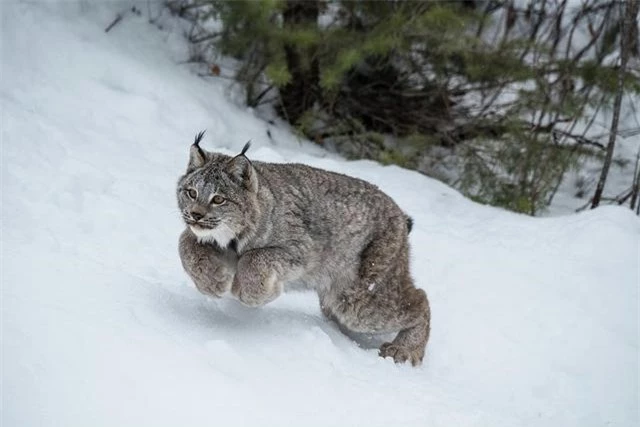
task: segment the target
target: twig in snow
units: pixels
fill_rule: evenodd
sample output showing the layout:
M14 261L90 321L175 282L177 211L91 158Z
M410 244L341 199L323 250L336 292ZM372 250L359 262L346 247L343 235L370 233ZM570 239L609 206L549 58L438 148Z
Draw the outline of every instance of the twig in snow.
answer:
M116 25L122 20L123 16L123 14L122 13L118 13L116 16L116 18L112 21L110 25L105 28L105 33L107 33Z

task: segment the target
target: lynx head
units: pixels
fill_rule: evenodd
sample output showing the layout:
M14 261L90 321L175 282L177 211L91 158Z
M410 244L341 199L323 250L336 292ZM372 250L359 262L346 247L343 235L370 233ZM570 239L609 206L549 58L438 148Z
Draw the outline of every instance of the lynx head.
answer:
M255 169L245 154L251 143L247 143L240 154L234 157L207 152L198 146L205 132L200 132L190 149L189 161L186 173L179 180L177 190L177 198L182 217L191 230L201 242L215 242L222 248L226 248L230 242L255 226L259 209L257 197L258 187L258 178Z

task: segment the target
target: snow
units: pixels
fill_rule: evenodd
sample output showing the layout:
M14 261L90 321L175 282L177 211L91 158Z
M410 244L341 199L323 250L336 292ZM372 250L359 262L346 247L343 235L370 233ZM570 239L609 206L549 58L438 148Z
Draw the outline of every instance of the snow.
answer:
M178 24L165 17L160 31L145 15L129 14L106 35L104 30L124 3L2 3L2 83L0 87L2 142L2 426L14 426L337 425L468 426L638 426L638 305L640 221L626 208L608 207L559 218L532 218L473 203L445 185L414 172L365 161L347 162L295 137L283 126L267 124L237 102L225 82L200 79L183 62L187 51ZM432 307L432 334L424 364L417 369L377 357L381 337L346 336L322 316L313 293L289 293L261 309L247 308L232 300L210 300L199 294L182 270L177 254L177 240L182 228L174 196L175 182L186 166L189 144L197 131L207 128L203 147L236 154L249 138L254 142L249 157L266 161L296 161L365 178L383 188L414 218L412 268L417 284L428 292Z

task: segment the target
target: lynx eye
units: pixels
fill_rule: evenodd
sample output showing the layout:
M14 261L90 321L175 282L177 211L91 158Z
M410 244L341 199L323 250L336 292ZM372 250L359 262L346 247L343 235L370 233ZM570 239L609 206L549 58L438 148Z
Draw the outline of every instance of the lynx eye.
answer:
M197 191L194 189L192 188L188 188L190 189L186 189L186 192L189 197L190 198L195 200L195 199L197 196Z
M220 205L221 204L225 201L224 197L223 197L219 195L215 195L210 202L216 205Z

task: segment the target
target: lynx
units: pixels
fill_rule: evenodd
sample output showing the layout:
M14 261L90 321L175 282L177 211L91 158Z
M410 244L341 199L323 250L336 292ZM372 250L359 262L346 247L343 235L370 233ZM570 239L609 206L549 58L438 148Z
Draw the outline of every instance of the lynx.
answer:
M200 132L191 147L186 173L180 178L177 187L178 204L186 227L179 240L179 251L183 267L201 293L218 298L229 292L245 305L255 307L270 303L288 288L301 285L317 292L322 313L348 330L361 333L398 333L394 340L381 346L379 356L392 358L398 363L410 361L414 366L422 362L430 330L430 308L425 292L415 287L410 275L408 235L412 222L393 200L374 185L359 179L298 164L272 164L249 160L246 154L249 144L236 157L205 151L199 145L204 135Z

